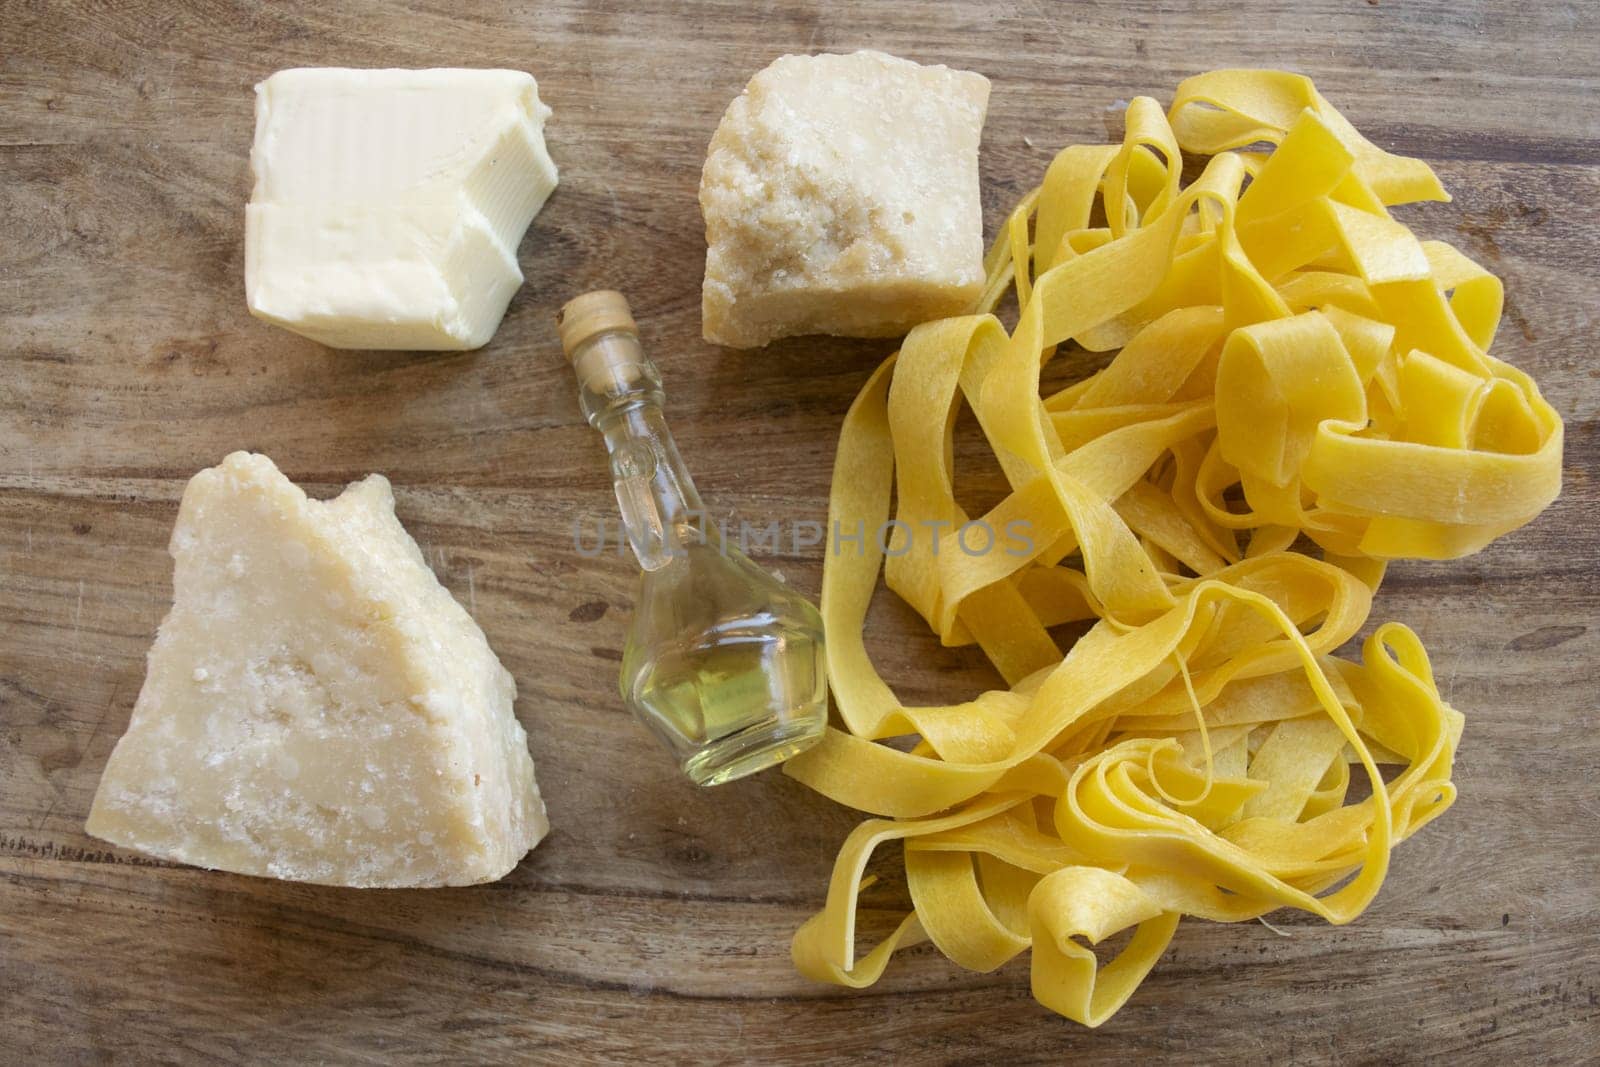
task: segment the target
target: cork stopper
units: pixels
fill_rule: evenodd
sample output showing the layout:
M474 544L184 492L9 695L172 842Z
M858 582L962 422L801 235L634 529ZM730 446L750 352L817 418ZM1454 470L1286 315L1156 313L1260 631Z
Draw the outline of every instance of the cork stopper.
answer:
M606 331L623 331L637 335L638 331L625 297L616 290L595 290L580 295L567 302L557 316L557 325L564 351L570 361L586 341Z

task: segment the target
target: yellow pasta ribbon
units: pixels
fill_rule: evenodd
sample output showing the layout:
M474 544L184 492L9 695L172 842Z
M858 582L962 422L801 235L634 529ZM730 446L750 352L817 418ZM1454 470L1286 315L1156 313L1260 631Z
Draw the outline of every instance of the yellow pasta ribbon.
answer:
M1387 560L1458 558L1530 520L1559 493L1563 424L1529 377L1487 354L1501 311L1501 282L1448 244L1419 241L1388 208L1447 196L1427 165L1373 147L1300 75L1222 70L1183 81L1168 113L1147 97L1130 103L1122 145L1067 147L1011 215L987 258L988 282L975 314L919 325L862 389L843 422L829 503L835 529L894 530L888 542L827 556L822 594L831 687L841 728L787 765L788 774L871 816L842 846L823 910L795 934L793 960L808 977L858 987L876 981L897 949L929 939L958 965L988 972L1030 948L1034 995L1051 1010L1094 1027L1116 1012L1156 963L1183 915L1238 922L1291 906L1341 924L1356 918L1379 890L1394 846L1448 807L1462 716L1440 697L1424 650L1410 629L1385 623L1365 640L1360 664L1333 656L1365 624ZM873 669L862 636L879 569L948 645L978 643L1010 686L946 707L907 707ZM855 912L872 852L899 839L913 909L890 937L857 958ZM974 521L955 499L952 432L961 405L970 406L1011 487L1007 498ZM1041 368L1065 342L1115 354L1101 371L1055 393L1041 391ZM1049 628L1077 620L1093 624L1063 655ZM1210 157L1193 183L1182 186L1183 152ZM1009 333L992 312L1011 291L1019 314ZM1093 947L1124 930L1131 938L1104 963ZM988 530L988 551L970 551L971 529ZM1026 531L1003 548L991 538Z

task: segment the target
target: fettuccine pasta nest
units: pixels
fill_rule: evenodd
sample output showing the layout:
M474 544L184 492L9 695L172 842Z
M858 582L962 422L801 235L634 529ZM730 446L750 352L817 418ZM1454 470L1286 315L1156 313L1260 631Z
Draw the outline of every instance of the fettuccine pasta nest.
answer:
M842 429L831 488L830 527L884 530L895 494L893 540L827 556L822 591L831 689L843 727L787 766L794 778L870 815L841 848L823 910L796 933L792 956L804 975L857 988L878 980L894 950L928 939L960 966L988 972L1030 948L1033 995L1052 1011L1096 1027L1123 1005L1166 948L1182 915L1239 922L1288 906L1345 924L1373 901L1395 845L1448 808L1462 715L1441 699L1421 643L1404 625L1382 624L1366 639L1360 664L1332 655L1364 626L1387 560L1459 558L1535 517L1559 492L1563 424L1529 377L1488 354L1503 302L1500 281L1446 243L1420 240L1387 210L1404 202L1449 199L1427 164L1376 149L1298 75L1224 70L1183 81L1168 114L1148 97L1131 102L1121 145L1067 147L1010 217L987 260L989 286L975 314L918 326L857 396ZM906 707L872 668L862 637L879 568L948 646L977 642L1010 686L948 707ZM980 518L991 531L1026 523L1033 550L968 554L955 540L970 518L953 496L952 431L961 403L970 406L1010 485L1009 497ZM854 912L871 852L898 838L913 910L886 941L857 957ZM1101 372L1042 396L1040 366L1065 342L1116 354ZM1093 623L1064 656L1047 628L1075 620ZM1010 334L991 312L1012 289L1020 310ZM1182 152L1210 158L1196 180L1182 186ZM1132 935L1108 963L1091 946L1128 929Z

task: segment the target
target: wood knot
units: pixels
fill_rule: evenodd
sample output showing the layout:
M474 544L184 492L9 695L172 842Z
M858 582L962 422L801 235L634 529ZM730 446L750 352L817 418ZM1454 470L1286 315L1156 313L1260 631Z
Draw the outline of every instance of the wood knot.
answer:
M608 609L608 603L603 600L594 600L578 605L569 612L569 621L580 623L591 623L599 620L605 615Z

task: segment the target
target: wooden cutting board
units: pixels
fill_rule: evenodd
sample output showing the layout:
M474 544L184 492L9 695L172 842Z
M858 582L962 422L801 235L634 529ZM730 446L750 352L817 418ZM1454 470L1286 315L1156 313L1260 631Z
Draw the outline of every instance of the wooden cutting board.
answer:
M5 3L0 32L0 1061L513 1060L1024 1062L1049 1060L1575 1062L1600 1050L1599 575L1595 526L1600 282L1600 6L1325 0L1312 3L625 3L199 4ZM790 932L821 903L832 856L856 818L778 774L707 792L690 788L621 707L614 684L635 575L626 557L580 558L571 527L612 509L600 444L581 421L550 322L563 298L601 284L627 290L668 385L670 422L712 508L763 522L823 518L836 429L850 399L891 344L809 338L742 355L700 341L698 300L703 245L695 192L706 140L749 74L781 53L863 47L982 71L995 82L981 163L989 232L1063 144L1117 136L1122 102L1142 92L1166 101L1182 75L1229 64L1303 70L1374 141L1433 161L1457 201L1404 212L1423 233L1453 241L1505 277L1509 302L1496 352L1535 374L1568 423L1566 496L1536 523L1467 561L1395 566L1374 615L1410 623L1430 647L1444 694L1467 713L1456 809L1402 848L1378 902L1345 929L1284 915L1273 928L1190 923L1130 1006L1097 1033L1061 1021L1031 1001L1025 960L986 976L964 973L924 947L864 994L808 984L789 967ZM237 447L264 451L315 492L379 470L393 479L402 519L513 672L555 830L504 882L460 891L360 892L276 883L152 862L85 837L82 826L98 776L140 689L145 651L170 598L167 539L186 478ZM242 228L256 80L292 65L513 67L534 72L556 117L548 132L563 181L520 249L527 279L492 346L473 354L334 353L249 318L242 295ZM871 618L870 646L907 700L945 701L990 680L973 653L938 649L910 612L885 595ZM770 553L765 559L814 594L820 551ZM881 926L904 902L893 887L873 892L865 922Z

